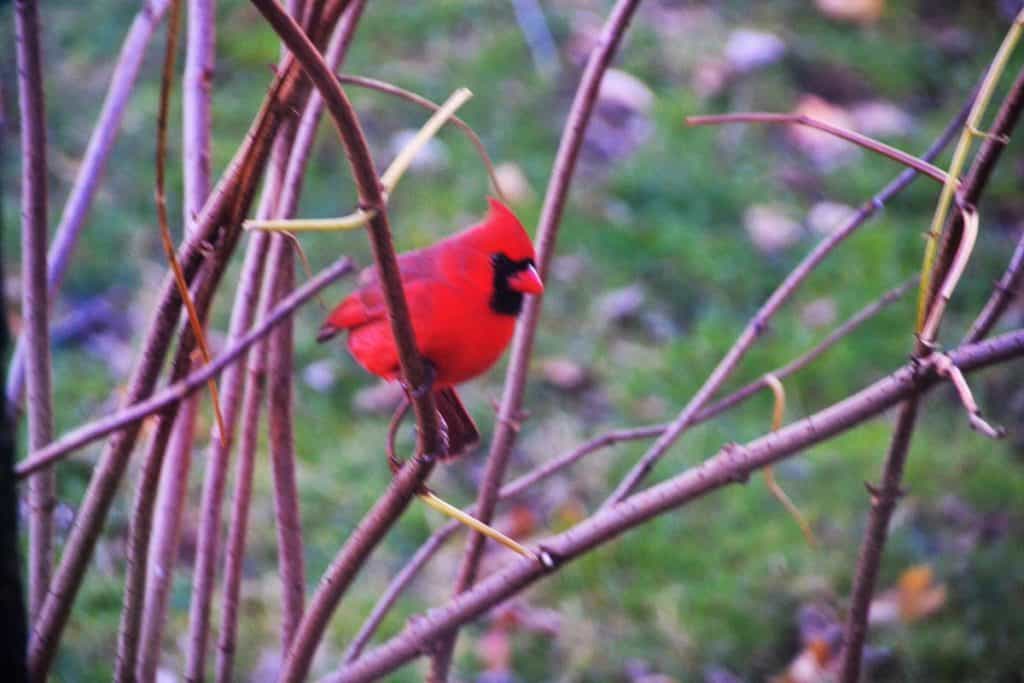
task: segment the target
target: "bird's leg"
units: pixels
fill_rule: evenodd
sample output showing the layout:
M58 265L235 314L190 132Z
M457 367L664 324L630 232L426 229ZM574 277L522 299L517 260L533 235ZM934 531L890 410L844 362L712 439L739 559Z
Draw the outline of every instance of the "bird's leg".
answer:
M420 386L416 387L409 386L404 379L400 380L405 391L413 400L421 398L431 391L437 376L436 366L427 358L423 358L423 363L424 377Z

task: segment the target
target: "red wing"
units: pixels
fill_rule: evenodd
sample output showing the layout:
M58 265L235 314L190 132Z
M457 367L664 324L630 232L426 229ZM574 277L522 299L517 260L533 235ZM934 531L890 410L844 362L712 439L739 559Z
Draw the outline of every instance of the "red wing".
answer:
M321 342L329 339L342 330L351 330L375 321L384 319L387 314L385 299L375 267L366 276L363 286L344 299L330 314L320 329L317 338ZM435 279L435 267L425 249L400 255L398 261L406 297L411 309L415 310L428 307L429 297L428 285Z

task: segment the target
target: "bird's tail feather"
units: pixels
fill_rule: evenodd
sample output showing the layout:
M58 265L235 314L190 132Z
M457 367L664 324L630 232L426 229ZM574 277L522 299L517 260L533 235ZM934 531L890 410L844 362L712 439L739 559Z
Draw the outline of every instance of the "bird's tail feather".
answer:
M435 398L437 410L443 421L442 428L447 445L441 458L444 461L457 458L479 441L480 435L475 423L462 403L454 389L446 388L435 393Z

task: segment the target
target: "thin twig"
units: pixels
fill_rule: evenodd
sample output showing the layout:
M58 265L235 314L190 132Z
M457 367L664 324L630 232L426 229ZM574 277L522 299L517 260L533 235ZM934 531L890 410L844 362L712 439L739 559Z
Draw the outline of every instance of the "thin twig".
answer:
M168 471L162 475L149 551L148 571L136 671L136 679L144 683L155 681L160 655L160 647L165 625L169 595L177 562L183 510L187 492L199 401L199 395L194 395L185 402L176 419L169 443L166 467Z
M753 112L749 113L733 113L717 115L686 116L685 122L690 126L717 125L736 123L749 123L803 125L829 134L847 141L913 169L941 184L946 182L946 173L929 162L869 137L803 114Z
M195 337L204 362L209 363L212 357L206 340L200 315L189 291L189 285L177 256L168 221L165 187L168 112L176 58L181 8L181 0L172 0L171 10L168 22L167 41L161 83L157 122L156 181L155 198L162 245L174 276L191 325L192 333ZM220 434L226 434L216 381L211 378L209 388L213 408Z
M38 4L32 0L17 0L15 7L22 170L21 200L22 250L22 314L24 318L27 361L28 445L30 450L42 448L52 440L54 432L48 319L47 268L47 191L45 111L42 77ZM53 511L55 504L56 479L53 470L46 470L33 477L29 484L29 615L33 620L41 611L50 581L53 559Z
M265 392L265 354L260 352L263 346L262 342L248 358L248 380L245 389L241 436L226 551L223 584L223 606L217 644L216 683L229 683L234 680L233 671L242 575L256 450L258 446L260 413ZM203 681L203 670L193 668L192 681Z
M817 540L809 523L796 505L777 482L774 475L774 469L770 466L766 466L763 471L765 481L768 489L798 524L808 544L812 547L818 546ZM772 431L777 431L782 423L785 410L785 389L779 378L771 372L762 377L766 385L771 389L774 399L772 421Z
M1018 294L1024 272L1024 235L1023 233L1012 255L1009 263L1004 273L995 285L989 299L973 323L964 339L964 343L973 343L985 337L997 323L1013 300Z
M999 439L1005 436L1004 430L994 428L985 421L962 372L950 359L945 353L936 352L930 356L939 374L949 379L953 385L969 418L969 422L972 428L986 436L993 439Z
M783 380L806 367L885 308L903 296L918 280L919 276L915 275L902 284L888 291L877 300L867 305L837 327L820 342L797 358L770 373ZM694 419L694 425L704 422L741 403L767 386L763 376L700 411Z
M985 74L952 156L948 173L930 225L921 271L916 331L921 331L931 306L933 276L940 273L933 273L939 235L946 222L946 217L956 192L967 185L958 183L960 172L967 159L972 143L996 86L1020 36L1024 19L1024 8L1016 17ZM993 136L986 139L986 144L998 140L1000 148L1006 143L1000 142L1008 136L993 129ZM968 199L966 203L975 204Z
M216 57L215 49L216 33L216 8L213 0L188 0L187 47L182 85L183 152L184 210L184 221L186 226L192 226L209 194L211 179L211 131L212 87Z
M829 254L874 215L894 196L900 192L917 177L917 171L911 168L905 170L856 212L846 223L820 242L796 267L775 290L745 327L736 341L690 401L673 422L670 428L642 457L626 476L604 504L610 505L623 499L642 481L653 467L675 442L693 423L695 417L731 374L748 350L761 335L771 319L783 304L823 260ZM948 144L965 120L970 106L969 101L921 158L930 161Z
M603 76L615 55L640 0L618 0L607 19L596 47L589 57L568 116L556 156L535 239L539 274L545 278L553 255L562 216L585 132L596 104ZM487 458L487 463L476 504L477 519L487 524L491 521L499 490L516 435L513 424L522 407L522 401L534 338L541 311L542 297L528 297L517 323L495 432ZM484 535L471 534L454 588L456 594L466 590L474 583L484 543ZM446 682L457 635L456 630L440 643L431 662L430 680L439 683Z
M283 652L289 649L302 615L305 599L305 565L295 466L294 426L292 413L293 335L291 320L287 320L268 337L267 350L267 413L269 432L269 448L272 467L275 519L278 549L278 568L282 590L281 646ZM294 284L294 263L290 243L281 236L272 236L269 259L271 271L266 284L267 292L266 299L268 308L287 294Z
M961 206L960 210L962 229L962 233L958 241L958 245L948 270L944 277L931 306L925 323L920 332L920 336L927 342L934 339L940 322L955 289L972 254L978 235L978 226L979 220L977 211L969 207Z
M246 363L248 352L247 348L241 351L238 361L227 366L222 379L225 424L229 431L228 435L214 435L203 484L190 609L185 671L185 680L196 681L203 679L209 625L209 613L215 579L216 562L219 555L222 500L241 401L245 391ZM233 306L227 345L229 349L234 348L253 322L261 286L269 236L259 235L253 237L248 246Z
M413 617L399 634L324 680L329 683L353 683L376 680L420 655L441 637L482 614L530 584L563 567L566 563L656 516L672 510L729 485L746 481L750 474L829 439L880 414L917 392L930 389L940 382L933 369L922 371L920 366L912 362L840 402L743 445L729 445L704 462L597 513L563 533L539 543L556 564L548 569L528 560L516 558L465 593L419 617ZM951 360L964 371L973 371L1024 356L1024 328L977 344L963 346L950 353Z
M109 87L66 201L47 256L47 280L48 294L51 305L61 284L100 183L108 156L116 140L127 104L131 95L151 37L169 5L170 0L149 0L138 12L125 38L111 78ZM17 413L23 397L25 376L24 354L26 341L20 336L9 364L6 386L6 394L10 412Z
M241 356L252 344L261 339L299 307L325 287L354 270L354 265L350 258L344 257L296 290L274 308L273 312L214 360L180 382L173 384L146 400L135 404L112 415L76 429L19 464L16 475L21 479L86 444L117 431L136 424L148 416L182 400L201 387L209 377L218 375L225 368L238 361Z

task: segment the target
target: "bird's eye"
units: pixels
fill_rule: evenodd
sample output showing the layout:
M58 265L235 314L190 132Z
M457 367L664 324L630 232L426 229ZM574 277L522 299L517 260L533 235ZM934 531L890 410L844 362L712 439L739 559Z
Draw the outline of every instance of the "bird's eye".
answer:
M508 257L501 253L496 253L492 255L491 260L492 265L499 266L507 264L509 261Z

